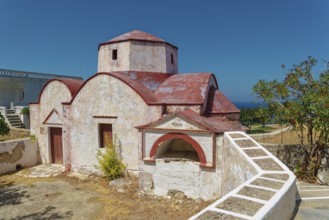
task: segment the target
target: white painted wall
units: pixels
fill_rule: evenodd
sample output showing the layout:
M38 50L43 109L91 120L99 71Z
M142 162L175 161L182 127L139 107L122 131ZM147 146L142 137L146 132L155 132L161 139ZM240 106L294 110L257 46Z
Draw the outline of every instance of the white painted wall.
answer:
M121 71L125 71L130 70L130 60L129 62L130 55L129 55L131 50L130 47L131 47L130 42L121 42L119 43L103 45L99 48L98 57L98 72L108 72ZM117 60L112 60L112 50L115 50L113 49L117 49L118 53L117 54Z
M36 140L32 140L29 138L25 138L23 139L14 140L10 141L0 142L0 174L3 174L7 172L14 171L16 170L16 166L27 167L33 166L37 164L38 164L38 149L37 142Z
M241 218L248 219L269 219L273 220L278 219L282 219L286 220L291 219L296 203L296 195L297 189L296 182L296 178L292 172L279 160L258 143L253 141L248 135L242 132L226 132L224 136L222 149L224 154L218 153L223 156L222 163L222 186L223 192L222 197L195 215L190 218L190 220L203 219L205 218L204 214L211 212L214 217L217 214L226 214L225 211L217 208L218 205L224 202L231 197L239 198L239 191L246 186L255 188L252 182L258 179L263 179L262 174L269 174L278 173L286 175L287 179L282 181L282 187L275 190L275 194L268 200L259 200L256 195L254 196L251 195L247 197L248 199L243 201L246 203L250 200L257 200L258 203L261 202L262 206L253 216L248 216L238 211L231 211L230 215ZM239 146L234 140L251 140L255 145L254 149L261 149L268 154L267 159L273 161L282 168L282 171L270 170L264 170L255 163L253 158L248 156L243 150L243 145ZM244 207L248 207L248 204L241 204ZM231 185L236 187L233 189L229 186ZM265 187L273 189L270 185ZM273 180L269 179L269 181L279 181L277 180Z
M40 104L34 104L30 105L30 120L31 134L35 135L39 144L40 152L42 163L47 164L51 163L50 147L49 138L49 127L63 127L63 125L43 124L49 114L50 114L54 108L63 119L63 111L62 102L67 102L71 100L71 94L69 90L63 82L57 81L52 81L51 83L47 84L46 88L42 92L40 100ZM65 153L66 147L65 142L63 141L63 150ZM63 132L63 139L65 138L66 133L64 127Z
M204 129L200 128L202 127L190 123L178 117L174 117L176 118L170 118L166 121L165 121L161 124L157 126L156 127L156 128L167 129L180 129L195 130L199 130L197 131L204 130Z
M100 72L129 71L127 70L138 71L154 72L171 73L178 73L178 60L177 49L174 48L164 43L145 42L137 41L126 41L123 42L108 44L100 46L98 54L98 72ZM112 59L112 50L117 49L118 56L116 61ZM175 63L171 64L171 52L174 56Z
M98 75L89 81L80 91L71 105L67 107L66 129L69 134L69 140L68 145L72 147L71 153L71 164L73 170L86 169L84 170L96 171L94 166L99 163L96 159L96 154L99 149L99 133L98 131L99 123L108 123L112 124L113 130L113 134L117 136L121 143L123 162L126 163L129 170L138 170L138 152L141 147L141 140L138 131L135 127L155 120L159 118L161 114L161 107L157 106L148 106L140 96L132 89L128 85L114 77L107 75ZM93 116L115 116L118 118L93 118Z
M166 53L166 69L168 73L178 73L178 50L175 48L169 45L165 45ZM173 65L171 62L171 54L173 54L174 60Z
M162 159L156 159L154 164L150 164L141 160L140 163L140 175L139 179L140 187L145 193L166 196L169 190L175 190L182 191L188 198L209 200L217 198L221 196L221 186L222 164L221 147L222 149L222 137L217 135L216 142L216 163L214 168L200 168L199 162L187 161L174 161L166 162ZM151 181L153 182L153 189L143 186L149 186ZM144 141L149 142L148 138ZM148 175L148 179L144 177Z
M166 65L166 49L163 43L158 43L142 42L136 41L131 41L130 62L130 70L147 71L152 72L150 71L159 72L163 72L163 73L167 72Z

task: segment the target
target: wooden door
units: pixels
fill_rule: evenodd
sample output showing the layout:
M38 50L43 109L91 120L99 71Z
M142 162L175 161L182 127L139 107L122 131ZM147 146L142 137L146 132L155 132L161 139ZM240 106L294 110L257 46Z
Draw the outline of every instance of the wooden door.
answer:
M51 149L51 153L52 163L63 164L63 156L62 137L62 128L57 128L53 127L51 128L50 129L50 137Z

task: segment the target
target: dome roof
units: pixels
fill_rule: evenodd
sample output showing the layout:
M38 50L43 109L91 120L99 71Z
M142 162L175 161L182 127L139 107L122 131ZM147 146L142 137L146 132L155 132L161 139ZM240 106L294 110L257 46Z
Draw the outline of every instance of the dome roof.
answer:
M147 41L157 42L161 42L164 43L165 41L160 38L157 37L151 34L138 30L133 30L133 31L123 34L108 41L109 42L113 42L111 43L125 41L130 40Z
M164 43L176 48L177 48L176 46L172 45L160 38L148 33L138 30L133 30L133 31L123 34L110 40L106 42L102 43L99 44L99 47L103 45L109 44L122 42L127 41L140 41L147 42Z

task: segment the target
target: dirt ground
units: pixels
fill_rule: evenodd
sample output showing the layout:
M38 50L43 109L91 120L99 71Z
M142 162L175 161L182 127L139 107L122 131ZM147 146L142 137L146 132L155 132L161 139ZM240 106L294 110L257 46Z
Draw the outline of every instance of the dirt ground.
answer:
M107 181L102 178L95 176L84 179L72 177L68 173L64 173L57 177L41 178L26 178L14 173L0 176L0 220L15 219L15 220L38 219L94 219L180 219L187 219L210 204L212 202L196 201L189 199L167 198L143 195L138 192L138 184L135 178L127 177L123 182L129 182L129 185L109 186Z

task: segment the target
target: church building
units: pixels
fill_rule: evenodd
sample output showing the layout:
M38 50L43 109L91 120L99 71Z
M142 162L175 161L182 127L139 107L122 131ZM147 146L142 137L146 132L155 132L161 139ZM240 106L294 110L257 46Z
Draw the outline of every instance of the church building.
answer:
M41 91L38 101L30 104L31 131L37 138L42 163L56 163L63 164L67 170L82 172L97 172L95 166L98 162L96 158L98 150L104 151L107 141L116 141L120 148L119 153L129 172L138 175L141 190L149 194L165 195L171 190L182 191L187 196L192 198L213 199L221 195L221 187L218 183L221 178L223 132L242 130L239 121L239 110L219 89L215 75L207 72L189 73L178 73L178 48L171 44L153 35L138 30L134 30L98 45L98 72L85 81L59 78L48 81Z

